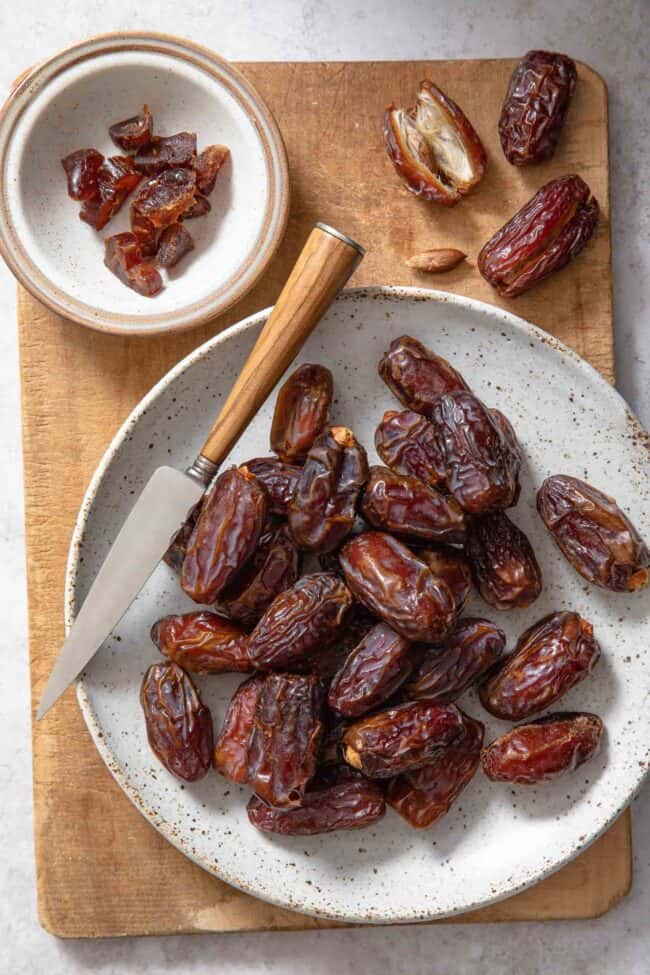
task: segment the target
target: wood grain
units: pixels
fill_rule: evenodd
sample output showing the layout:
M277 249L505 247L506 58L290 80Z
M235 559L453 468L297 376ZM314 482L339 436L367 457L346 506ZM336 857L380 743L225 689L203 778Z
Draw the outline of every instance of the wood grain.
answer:
M82 495L111 437L143 393L186 353L225 326L274 302L314 222L321 219L348 233L368 250L351 284L391 283L419 284L469 295L512 309L566 341L612 381L614 375L611 301L606 89L601 79L584 65L559 152L552 161L520 171L507 165L498 146L496 120L513 61L484 61L409 63L248 64L241 66L274 111L287 144L292 180L292 214L286 239L263 280L238 308L210 326L176 336L129 339L93 332L57 318L21 290L19 303L32 694L36 704L63 637L62 617L64 572L70 536ZM212 931L299 929L331 926L251 899L203 872L163 840L122 794L96 753L71 690L33 733L34 813L40 922L52 933L72 937ZM596 239L570 269L515 301L500 300L472 267L481 244L548 178L576 171L585 178L602 205L603 217ZM489 154L489 172L473 197L450 211L418 202L403 189L384 153L379 121L388 101L407 102L423 76L433 78L462 105L479 130ZM577 918L601 915L626 894L631 880L630 817L627 813L582 856L532 889L457 921ZM426 277L405 267L405 260L418 250L454 246L469 254L469 262L442 276Z

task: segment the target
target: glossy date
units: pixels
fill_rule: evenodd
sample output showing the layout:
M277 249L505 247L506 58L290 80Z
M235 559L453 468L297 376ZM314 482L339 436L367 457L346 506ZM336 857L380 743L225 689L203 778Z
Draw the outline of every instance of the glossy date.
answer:
M408 538L428 541L458 543L464 540L466 523L465 514L456 501L415 478L397 473L386 467L374 466L370 468L369 477L362 496L361 512L366 521L375 528Z
M342 717L358 717L387 700L401 685L411 672L413 664L410 654L411 644L383 622L374 626L351 652L340 669L335 675L329 688L328 701L329 707Z
M448 585L454 600L456 615L460 615L464 608L470 593L472 580L469 563L462 552L448 546L430 546L419 550L418 557L425 562L435 577L443 580Z
M375 822L385 814L384 792L379 783L363 779L352 779L317 788L309 788L299 806L291 809L272 808L255 796L248 802L247 813L252 825L263 831L285 835L313 835L341 830L365 828Z
M501 610L527 607L538 597L542 589L542 574L530 542L525 534L501 511L473 518L468 526L465 550L471 566L475 583L483 599L492 607Z
M145 673L141 687L140 700L144 714L149 744L159 760L171 774L184 781L192 782L205 777L212 764L213 730L211 714L208 708L202 704L199 694L190 677L176 664L171 662L151 665Z
M167 616L157 621L151 629L151 637L161 653L185 669L200 674L210 674L234 672L249 673L254 669L248 651L246 635L244 631L221 616L209 611L197 611L188 613Z
M240 684L232 698L225 716L223 725L215 743L214 754L214 766L224 777L243 785L248 779L249 759L249 747L253 730L257 706L265 679L261 676L255 676Z
M288 513L289 503L294 494L302 473L302 467L285 463L274 457L262 457L249 460L244 466L261 481L268 493L270 506L270 513L279 517L286 517Z
M294 371L280 389L276 402L270 436L270 447L284 463L302 463L317 437L327 424L333 392L333 379L330 370L318 364L304 364Z
M379 363L378 370L381 377L401 403L408 409L431 418L434 403L440 395L461 390L467 390L468 386L462 376L443 358L434 354L419 341L407 335L403 335L392 341Z
M458 621L444 642L427 650L405 687L405 693L409 698L424 699L441 703L449 703L454 701L493 667L502 657L506 643L505 634L489 621L467 617Z
M411 410L399 411L386 411L375 433L375 448L386 465L398 474L410 476L434 487L444 483L446 467L438 446L433 425L423 416Z

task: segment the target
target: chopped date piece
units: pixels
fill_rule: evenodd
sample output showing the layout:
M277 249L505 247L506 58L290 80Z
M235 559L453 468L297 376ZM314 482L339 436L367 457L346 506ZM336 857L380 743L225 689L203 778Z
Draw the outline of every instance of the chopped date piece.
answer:
M209 770L212 763L213 735L212 719L209 709L202 704L199 694L190 677L174 662L151 665L145 674L141 688L140 699L144 714L149 743L156 756L169 772L180 779L190 782L203 778Z
M375 528L408 538L430 541L458 543L464 540L466 523L465 514L456 501L415 478L399 474L386 467L373 466L362 497L361 512L366 521Z
M410 410L398 411L386 411L375 433L375 447L385 464L396 473L413 477L424 483L435 487L444 483L446 472L445 464L437 443L434 425L423 416Z
M264 679L255 712L252 732L248 748L248 768L247 783L262 800L275 807L300 806L303 800L308 783L314 776L324 730L323 717L323 689L318 677L280 674L270 674Z
M121 149L126 152L134 152L149 143L152 137L153 121L151 113L146 103L141 112L137 115L109 126L109 134L113 142Z
M430 700L439 703L451 703L489 671L501 658L505 649L506 639L505 634L489 621L467 617L458 621L444 642L427 650L405 687L405 692L409 698Z
M482 276L504 297L515 297L564 267L581 252L595 232L599 218L599 206L586 183L576 174L548 181L484 246L479 255L477 263Z
M471 572L469 564L462 552L447 546L437 546L420 550L418 555L428 566L434 576L443 579L449 587L454 599L456 615L460 615L466 604L471 588Z
M251 634L249 640L249 652L256 668L262 670L282 670L295 666L310 653L325 653L328 644L333 644L343 632L351 606L352 598L349 591L341 579L331 573L315 573L303 577L275 598Z
M406 703L374 714L359 721L348 727L343 737L344 758L349 764L371 778L387 778L427 764L439 749L457 740L463 733L463 715L453 704L441 705L426 701Z
M254 627L277 595L295 584L300 574L301 557L286 525L270 526L260 538L255 552L245 567L220 595L217 608L221 610L230 618L247 627Z
M235 673L250 673L254 670L248 651L246 634L237 626L217 614L207 611L197 611L188 613L167 616L157 621L151 629L151 637L161 653L188 671L202 674Z
M134 266L130 274L131 288L139 294L146 297L155 297L163 288L163 281L157 269L151 264L143 261L141 264Z
M480 688L481 703L490 713L505 720L515 721L527 718L553 704L575 685L592 672L600 656L600 647L594 638L592 625L574 612L560 612L548 616L532 626L520 637L516 649L496 672Z
M208 199L197 192L196 194L194 203L184 212L180 218L182 220L197 218L205 215L211 211L211 205Z
M157 253L161 232L160 228L156 227L151 220L131 211L131 231L138 239L144 257L152 257Z
M193 166L196 159L196 134L187 132L181 132L167 137L153 137L149 143L139 149L134 158L135 164L140 171L148 176L156 176L165 170Z
M332 427L321 434L310 449L297 486L289 504L288 521L293 536L300 547L312 551L326 551L336 549L351 532L355 522L357 501L368 476L367 456L364 448L356 441L353 432L344 427Z
M207 197L213 191L219 172L230 156L230 150L225 145L209 145L196 158L195 167L197 178L197 186L200 193Z
M163 287L162 279L157 271L151 264L144 262L141 247L134 234L127 232L109 237L105 239L105 249L104 264L110 270L127 286L138 293L146 297L152 297L159 293Z
M341 668L336 674L329 688L328 701L330 708L343 717L358 717L387 700L401 685L409 675L414 664L409 652L412 644L383 623L379 623L372 628L352 651Z
M484 734L484 725L461 712L463 727L460 737L434 754L430 763L418 769L404 773L389 781L386 800L416 830L428 828L444 816L473 777L479 765Z
M486 154L478 135L458 105L431 81L422 81L415 108L407 109L389 106L384 117L384 134L388 154L409 191L428 201L453 206L481 180L486 168Z
M253 826L263 831L285 835L313 835L341 830L365 828L375 822L385 814L385 802L383 790L379 784L366 779L350 780L308 791L299 807L280 810L272 808L254 795L249 802L247 808L249 820Z
M63 158L61 163L66 173L68 195L74 200L82 201L93 199L98 193L98 176L105 157L94 148L76 150Z
M285 463L274 457L264 457L248 460L245 465L249 471L259 479L266 489L269 496L271 514L281 517L286 517L288 513L289 503L295 491L302 472L302 467Z
M373 613L408 640L415 642L435 643L445 637L454 622L456 614L455 598L449 586L443 579L435 577L426 564L401 542L390 535L378 532L365 532L348 541L339 555L347 584L355 597Z
M244 681L237 689L229 705L222 728L215 742L214 755L214 764L216 769L227 778L240 784L246 783L249 769L249 748L254 726L255 716L264 681L264 677L256 676Z
M557 712L529 724L518 726L494 741L483 750L481 758L483 770L488 778L494 781L522 785L532 785L550 781L573 771L598 753L604 729L601 719L594 714L574 712Z
M315 440L327 424L333 392L333 379L330 370L317 364L304 364L294 371L281 387L277 397L271 429L270 442L271 449L286 463L303 463Z
M381 377L401 403L407 408L430 418L436 401L442 394L469 389L462 376L443 358L434 354L417 340L407 335L402 335L391 342L390 346L380 361L378 370Z
M463 390L439 396L433 407L433 417L439 449L444 458L447 469L447 487L461 507L469 514L476 515L513 506L517 502L520 489L519 480L520 456L513 449L504 435L500 424L480 400L469 391Z
M181 573L181 587L196 603L213 603L252 557L265 525L268 511L268 499L264 487L245 467L228 469L218 477L207 494L187 547Z
M162 229L177 222L184 213L194 204L196 184L196 177L192 170L177 168L167 170L155 177L150 178L143 182L131 204L131 215L132 223L147 220L154 229Z
M511 78L499 121L498 127L501 144L505 157L512 165L521 166L539 162L549 158L554 154L565 120L575 87L577 75L575 63L566 55L540 50L533 50L528 52L517 65Z
M167 268L174 267L183 257L194 249L195 245L192 236L182 223L174 223L166 228L161 235L156 257L157 264L162 267Z
M501 610L527 607L538 597L542 589L542 574L530 542L525 534L501 510L471 519L468 528L465 550L471 565L475 583L483 599L494 608Z
M116 156L105 159L97 173L97 191L92 197L85 198L79 215L81 219L98 231L102 229L121 207L129 193L137 186L141 179L141 173L136 170L130 156Z
M635 528L613 498L575 477L556 475L545 480L537 494L537 507L541 517L563 554L580 575L593 584L615 592L632 592L646 587L650 579L650 553Z
M183 560L185 556L185 551L203 504L205 496L205 494L190 510L185 521L171 539L170 544L163 558L166 564L180 574Z

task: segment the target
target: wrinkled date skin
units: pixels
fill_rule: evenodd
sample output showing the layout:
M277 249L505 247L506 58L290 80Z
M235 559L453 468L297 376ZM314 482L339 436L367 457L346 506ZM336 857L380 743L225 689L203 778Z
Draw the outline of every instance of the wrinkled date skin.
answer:
M343 633L352 602L351 594L342 580L336 575L329 573L315 573L303 577L293 586L283 592L275 598L251 634L249 640L249 652L256 668L262 670L288 669L298 664L312 652L325 652L328 644L332 643Z
M308 791L299 807L282 810L272 808L254 795L248 803L247 810L250 823L262 831L286 835L313 835L341 830L365 828L378 820L385 814L385 802L383 790L379 783L364 779L341 782Z
M453 595L456 615L460 615L465 606L471 590L471 572L469 564L462 552L447 546L436 546L419 550L418 555L428 566L434 576L443 579L447 584Z
M323 717L323 690L319 679L313 676L270 674L264 680L256 708L252 732L248 749L248 768L247 783L262 800L275 807L283 807L301 805L307 785L315 772L324 730Z
M459 505L469 514L476 515L513 506L518 500L520 488L519 481L520 457L511 447L503 433L501 426L481 401L469 391L461 391L440 396L434 404L433 417L439 448L444 457L448 471L447 486Z
M507 658L502 667L480 687L480 697L485 709L497 717L513 721L524 719L553 704L572 687L592 672L600 656L600 647L594 638L592 625L574 612L560 612L546 617L528 629L521 637L513 654Z
M516 297L564 267L581 252L595 232L599 218L599 206L586 183L576 174L548 181L485 245L479 254L477 265L482 276L504 297Z
M171 539L170 544L163 558L166 564L180 574L187 545L191 536L203 504L205 498L205 494L190 510L185 520L181 526Z
M471 565L475 583L483 599L492 607L501 610L527 607L538 597L542 589L542 574L531 545L526 535L508 517L504 512L500 511L472 518L468 526L465 550Z
M425 701L407 703L377 713L351 725L343 735L343 752L345 760L354 768L371 778L387 778L427 764L439 749L452 743L461 736L463 729L462 713L453 705L441 705Z
M249 628L255 625L275 598L283 591L294 585L300 575L301 556L286 525L282 524L268 529L260 538L256 551L245 567L221 594L217 605L229 618Z
M446 468L438 447L434 427L425 417L411 410L399 411L386 411L375 433L375 448L386 465L398 474L408 475L434 487L444 483Z
M328 701L329 707L342 717L357 717L383 703L398 689L411 672L413 665L409 652L411 644L384 623L379 623L372 628L348 656L343 666L336 674L329 688Z
M462 733L456 741L440 749L428 764L418 769L399 775L389 783L386 800L413 828L424 829L430 827L445 815L475 774L480 762L484 733L484 725L461 712L463 725Z
M260 698L264 681L264 677L256 676L245 681L237 689L229 705L222 728L215 742L214 755L214 766L224 777L243 785L248 779L249 757L249 747L253 729L258 702Z
M122 150L126 152L134 152L149 143L152 137L153 123L152 115L146 103L141 112L137 115L109 126L109 135L113 142Z
M294 371L280 389L276 402L270 436L271 448L283 462L292 464L304 462L316 438L327 424L333 393L333 379L330 370L318 364L304 364Z
M293 537L302 549L319 552L330 551L338 547L350 533L354 525L358 498L369 474L365 449L358 444L352 432L345 427L333 427L320 435L310 449L297 486L289 505L288 520Z
M415 642L435 643L444 638L455 620L456 605L453 593L445 581L434 576L426 564L402 543L388 534L377 532L365 532L348 541L340 552L340 560L347 583L354 596L374 614L408 640Z
M500 140L505 157L511 165L522 166L543 161L554 154L574 91L577 77L575 63L565 55L539 50L528 51L518 64L512 75L498 125Z
M153 664L145 673L140 694L141 705L144 713L149 744L159 760L171 774L184 781L192 782L204 777L212 765L213 734L212 719L209 709L202 704L199 694L190 677L175 662Z
M267 518L268 502L266 491L258 479L244 468L231 468L220 475L207 495L187 546L181 573L181 587L195 602L212 603L243 568L254 553Z
M386 467L373 466L362 497L361 510L363 516L373 527L409 538L430 541L457 543L463 541L465 536L465 514L456 501L415 478L399 474Z
M435 401L443 394L468 389L466 382L460 374L443 358L434 354L417 340L407 335L403 335L393 340L379 363L378 370L381 377L401 403L408 409L431 418Z
M484 749L481 756L483 769L487 777L494 781L522 785L532 785L550 781L573 771L598 753L604 729L601 719L591 713L559 712L547 716L535 722L517 727L497 739Z
M264 457L248 460L244 466L262 482L269 496L270 506L270 513L279 517L286 517L288 513L289 503L294 494L302 473L302 466L287 464L274 457Z
M245 631L217 614L207 611L197 611L183 614L166 616L155 623L151 630L151 638L161 652L184 669L201 674L211 674L232 672L249 673L254 670L248 651Z
M302 673L312 673L318 676L326 682L330 681L342 667L350 654L377 622L375 618L359 603L353 601L344 629L336 640L324 646L320 645L311 650L294 669Z
M430 700L439 703L451 703L483 676L500 660L505 650L506 640L505 634L490 621L468 617L459 621L443 643L427 651L405 687L405 693L409 698Z
M537 494L537 507L541 517L563 554L580 575L593 584L615 592L631 592L647 587L650 577L650 553L634 527L612 498L583 481L569 476L556 475L545 480Z

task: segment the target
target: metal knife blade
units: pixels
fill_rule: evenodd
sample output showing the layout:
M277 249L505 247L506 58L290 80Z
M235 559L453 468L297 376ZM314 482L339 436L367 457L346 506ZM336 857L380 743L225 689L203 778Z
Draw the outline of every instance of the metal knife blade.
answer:
M40 702L36 717L40 719L78 675L124 614L160 561L169 545L171 537L184 520L189 510L203 494L206 486L179 470L169 467L161 467L154 472L144 488L116 538L98 572L55 663Z

